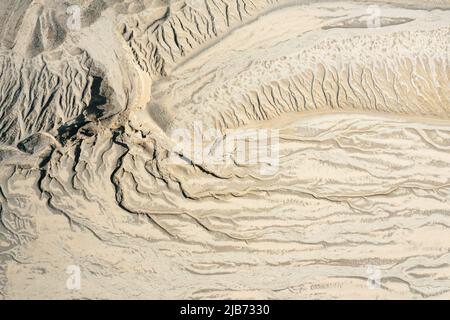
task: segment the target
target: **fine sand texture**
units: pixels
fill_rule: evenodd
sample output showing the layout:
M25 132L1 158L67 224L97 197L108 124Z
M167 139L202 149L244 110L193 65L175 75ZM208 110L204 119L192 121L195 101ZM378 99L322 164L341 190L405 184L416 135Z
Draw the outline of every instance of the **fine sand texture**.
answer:
M0 250L0 299L450 299L450 1L383 0L359 1L217 0L0 0Z

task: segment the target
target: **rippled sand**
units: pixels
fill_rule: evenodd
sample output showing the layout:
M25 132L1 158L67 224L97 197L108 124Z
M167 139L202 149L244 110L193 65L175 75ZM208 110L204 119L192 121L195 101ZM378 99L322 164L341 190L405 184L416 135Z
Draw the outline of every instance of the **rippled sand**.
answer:
M0 15L12 33L0 33L0 298L30 298L244 299L450 298L450 1L317 1L227 0L171 1L84 1L80 8L81 30L67 24L67 8L55 1L7 0L0 4ZM269 158L262 161L251 142L242 138L249 157L239 160L235 153L219 153L215 163L185 150L174 150L179 132L195 132L199 128L217 133L209 142L201 141L203 155L217 151L233 132L268 133Z

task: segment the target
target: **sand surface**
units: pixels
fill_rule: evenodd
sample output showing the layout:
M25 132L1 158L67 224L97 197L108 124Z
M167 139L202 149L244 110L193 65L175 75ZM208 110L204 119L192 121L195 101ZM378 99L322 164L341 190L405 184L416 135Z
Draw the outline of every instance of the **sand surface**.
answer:
M0 193L0 299L238 299L395 299L450 298L450 1L412 1L156 0L83 0L64 3L56 0L2 0L0 4Z

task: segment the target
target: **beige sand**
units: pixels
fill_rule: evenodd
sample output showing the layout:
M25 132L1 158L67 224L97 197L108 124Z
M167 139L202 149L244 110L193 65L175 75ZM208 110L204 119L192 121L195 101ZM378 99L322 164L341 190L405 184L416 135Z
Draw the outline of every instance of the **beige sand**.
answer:
M0 9L3 25L0 36L0 297L5 299L28 298L116 298L137 299L208 298L285 299L366 298L450 298L450 1L346 1L200 0L172 1L84 0L69 8L55 0L3 0ZM239 161L237 144L223 154L222 143L241 130L255 134L261 146L260 132L273 134L265 146L272 152L264 161L249 140L241 138L247 154ZM192 142L198 149L173 151L180 133L198 133L198 129L217 133L210 141ZM218 152L214 162L205 156Z

